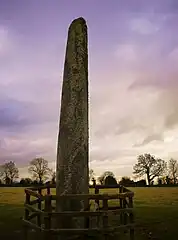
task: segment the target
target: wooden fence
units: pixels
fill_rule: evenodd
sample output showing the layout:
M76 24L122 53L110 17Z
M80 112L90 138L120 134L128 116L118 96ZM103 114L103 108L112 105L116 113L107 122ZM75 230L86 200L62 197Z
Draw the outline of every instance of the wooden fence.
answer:
M133 199L134 193L130 191L122 186L118 185L111 186L95 185L96 184L88 186L91 188L95 188L95 194L71 194L60 196L61 201L66 201L72 199L79 199L84 200L88 199L90 203L93 200L98 207L95 211L90 208L85 209L81 211L73 211L55 212L55 203L57 199L57 196L51 193L51 189L56 187L53 185L48 185L40 187L36 187L25 189L26 198L24 206L25 208L25 215L23 220L24 226L24 240L28 239L28 230L33 229L43 235L44 239L50 239L49 236L54 235L63 235L67 236L78 235L98 235L102 236L104 240L110 233L117 232L121 229L126 228L129 230L130 239L133 240L134 238L134 224L133 203ZM86 223L84 228L80 229L72 228L55 228L53 224L53 220L57 219L61 219L64 217L70 217L70 219L78 217L83 217ZM116 188L120 191L116 194L100 194L100 189L107 189ZM115 226L110 226L109 221L109 215L114 215L119 216L118 224ZM110 206L108 201L115 200L118 204L115 206ZM96 223L94 227L91 226L91 221L92 217L96 219ZM34 218L36 220L34 223Z

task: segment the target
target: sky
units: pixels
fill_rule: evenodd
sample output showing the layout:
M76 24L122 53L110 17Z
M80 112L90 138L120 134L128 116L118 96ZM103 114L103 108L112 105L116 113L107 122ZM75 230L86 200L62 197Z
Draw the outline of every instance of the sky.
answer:
M88 26L89 56L90 132L90 166L97 176L107 170L113 171L116 177L132 175L133 167L139 154L149 153L166 160L172 157L178 159L178 66L178 33L177 29L178 15L178 0L114 0L110 1L94 0L0 0L0 154L0 165L10 160L15 161L20 170L20 177L27 176L28 163L33 158L41 156L48 160L50 166L55 167L60 107L60 103L64 61L68 27L74 18L85 17Z

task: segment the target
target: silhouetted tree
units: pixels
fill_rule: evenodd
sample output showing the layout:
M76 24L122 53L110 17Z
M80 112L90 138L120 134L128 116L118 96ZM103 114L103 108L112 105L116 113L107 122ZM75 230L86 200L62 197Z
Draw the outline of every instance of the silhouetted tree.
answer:
M153 186L154 185L154 181L151 181L150 185Z
M19 176L19 172L18 168L17 168L15 163L13 161L9 161L11 162L8 162L0 166L0 173L1 177L7 185L8 184L12 184L16 178L17 179Z
M36 180L34 180L33 182L32 180L32 185L38 185L40 183Z
M8 185L12 183L10 178L7 176L5 176L4 179L5 184Z
M105 171L99 178L98 176L98 181L99 181L101 185L103 185L106 177L110 176L114 178L116 177L114 176L113 172L109 171Z
M30 167L28 169L29 173L31 173L33 177L34 178L41 184L46 179L49 174L48 161L42 158L37 158L33 159L30 163Z
M146 185L146 180L144 179L137 181L135 183L136 186L141 187L145 187Z
M173 184L176 184L177 183L178 173L178 164L177 160L171 158L168 163L168 170L170 178L173 180Z
M171 184L171 178L168 176L166 176L165 180L167 185Z
M48 182L52 182L50 183L55 184L56 182L56 174L55 170L51 169L49 169L50 181Z
M166 181L166 176L161 176L163 177L159 178L161 180L162 184L167 184Z
M23 178L20 180L20 184L23 185L28 185L32 184L33 181L29 178Z
M157 159L153 156L150 154L145 154L143 155L139 155L137 161L138 161L136 165L135 163L134 169L133 167L134 171L133 174L138 175L136 176L141 177L145 175L146 175L147 179L149 185L151 185L151 182L157 177L159 177L165 172L166 168L166 163L165 161L161 159Z
M104 180L104 184L107 185L117 185L117 179L116 181L115 177L111 176L106 176L106 178Z
M22 185L26 184L25 183L25 182L24 178L21 178L19 183Z
M162 185L162 179L158 179L158 185Z
M119 184L126 187L131 186L135 185L134 184L134 181L129 178L130 177L124 176L126 177L122 177L122 178L119 182Z

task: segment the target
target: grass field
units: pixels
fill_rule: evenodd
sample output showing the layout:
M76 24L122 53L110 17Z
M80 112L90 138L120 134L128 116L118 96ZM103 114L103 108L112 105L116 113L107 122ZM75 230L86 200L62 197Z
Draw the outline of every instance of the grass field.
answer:
M178 188L131 188L131 190L135 192L134 205L137 225L136 230L136 240L145 239L165 240L168 239L173 240L178 238ZM20 239L19 236L21 228L21 218L24 212L23 209L24 195L25 197L23 188L0 188L0 239L10 239L13 237L16 239ZM115 190L109 190L109 193L113 193L117 191Z

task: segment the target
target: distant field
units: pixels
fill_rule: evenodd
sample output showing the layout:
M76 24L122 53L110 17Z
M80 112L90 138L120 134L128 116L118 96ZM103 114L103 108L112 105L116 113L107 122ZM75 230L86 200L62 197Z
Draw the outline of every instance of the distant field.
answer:
M178 238L178 188L130 188L135 194L134 204L136 217L136 221L137 225L136 232L137 235L136 240L143 239L157 239L164 240L168 239L173 240ZM18 237L19 233L21 229L21 222L20 218L23 216L24 190L23 188L0 188L0 239L9 239L12 237ZM115 189L107 191L107 193L115 193L118 191Z

